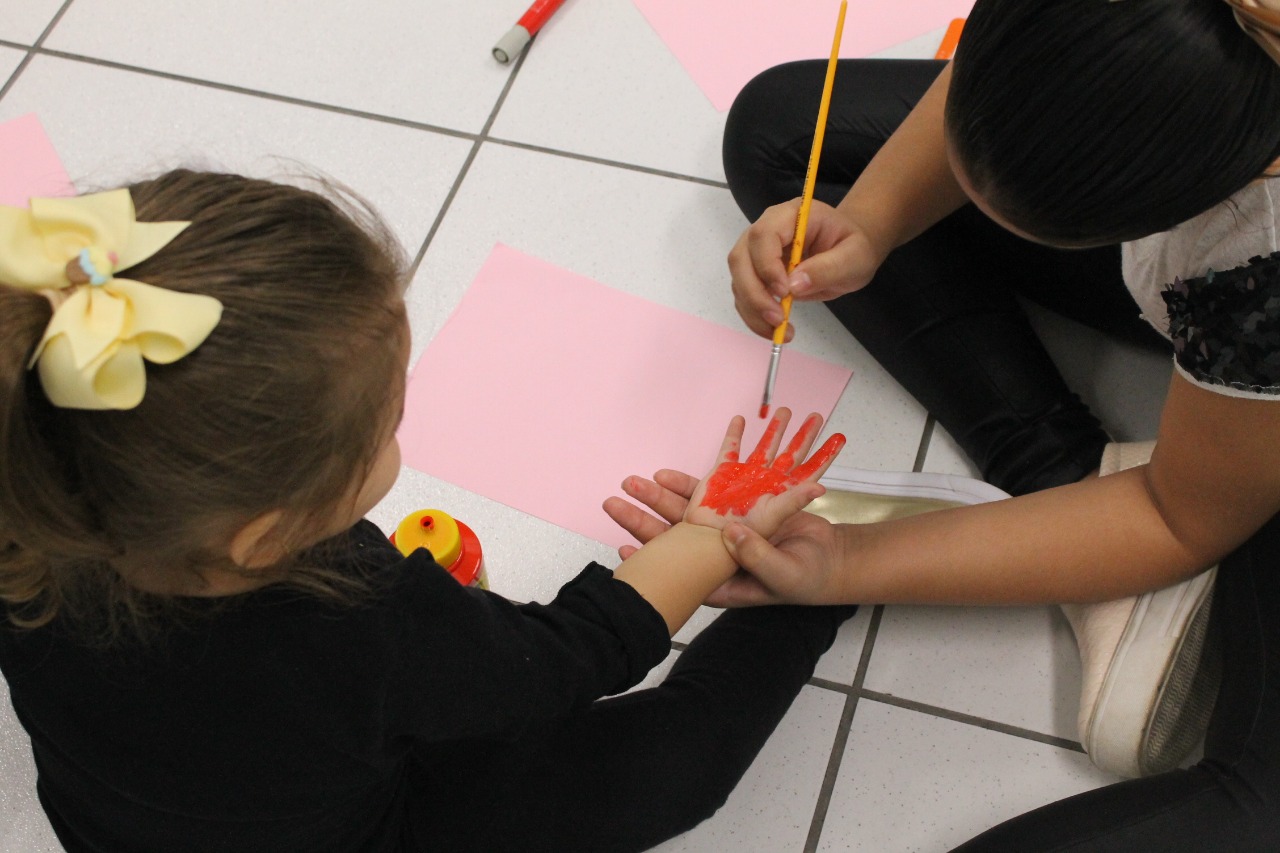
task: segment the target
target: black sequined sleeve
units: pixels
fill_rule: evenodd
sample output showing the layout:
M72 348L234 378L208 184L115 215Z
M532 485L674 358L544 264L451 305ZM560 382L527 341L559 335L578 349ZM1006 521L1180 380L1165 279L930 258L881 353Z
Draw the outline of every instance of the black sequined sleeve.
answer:
M1174 281L1162 294L1169 311L1169 329L1178 366L1193 380L1211 386L1280 399L1280 251L1265 257L1254 257L1246 264L1227 271L1211 271L1203 277Z

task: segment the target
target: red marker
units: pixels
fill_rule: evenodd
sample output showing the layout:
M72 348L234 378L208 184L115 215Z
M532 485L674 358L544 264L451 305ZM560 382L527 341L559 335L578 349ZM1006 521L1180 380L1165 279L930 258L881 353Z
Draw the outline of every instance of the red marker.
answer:
M533 37L562 4L565 0L535 0L518 22L493 48L493 56L501 63L506 64L519 55Z

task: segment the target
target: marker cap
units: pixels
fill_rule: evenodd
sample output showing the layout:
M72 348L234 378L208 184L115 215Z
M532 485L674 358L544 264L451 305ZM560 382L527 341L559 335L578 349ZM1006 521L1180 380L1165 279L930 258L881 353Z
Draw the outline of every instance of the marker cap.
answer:
M493 49L493 55L498 62L506 64L520 55L531 39L529 31L522 26L516 25L505 35L500 39Z

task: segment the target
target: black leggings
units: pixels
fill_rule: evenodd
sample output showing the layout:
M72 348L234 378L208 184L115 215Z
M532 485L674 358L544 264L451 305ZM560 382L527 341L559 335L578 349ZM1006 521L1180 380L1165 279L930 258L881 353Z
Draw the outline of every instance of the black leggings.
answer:
M712 815L726 800L812 674L818 658L832 643L840 624L855 612L855 607L778 607L728 611L700 633L680 656L668 677L656 687L600 701L566 719L534 726L515 743L459 743L453 755L413 769L410 784L420 803L405 849L485 853L531 853L535 851L610 853L644 850L689 829Z
M1078 397L1069 390L1033 332L1015 296L1019 295L1128 342L1168 347L1142 319L1122 280L1118 247L1067 251L1044 247L1011 235L969 204L891 254L867 288L828 303L831 310L880 363L938 419L991 482L1016 495L1071 482L1096 468L1108 436ZM1050 805L996 827L959 848L965 853L1059 851L1280 851L1280 569L1280 518L1272 520L1219 566L1212 625L1222 633L1226 672L1206 742L1205 760L1193 768L1110 786ZM826 63L819 61L784 65L764 73L745 88L727 119L723 162L733 196L751 221L768 206L797 197L801 190ZM816 192L818 199L835 205L940 72L943 63L926 61L846 60L838 69Z

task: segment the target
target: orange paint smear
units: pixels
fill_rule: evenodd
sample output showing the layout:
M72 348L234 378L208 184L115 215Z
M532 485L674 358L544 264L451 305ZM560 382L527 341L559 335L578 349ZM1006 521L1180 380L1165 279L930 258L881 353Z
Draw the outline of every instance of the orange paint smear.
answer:
M816 419L810 419L785 452L770 467L763 464L764 454L760 447L744 464L728 457L709 478L702 504L722 515L745 516L766 494L778 495L814 475L833 459L845 445L847 439L841 434L833 434L808 461L794 470L789 470L794 460L794 454L804 440L805 431L816 429ZM760 446L768 447L768 433Z
M775 416L766 429L755 449L745 462L749 465L763 465L766 453L773 444L781 425L780 419Z
M788 445L785 451L775 459L772 467L788 472L795 464L795 458L803 446L812 439L818 428L819 420L816 415L810 415Z

